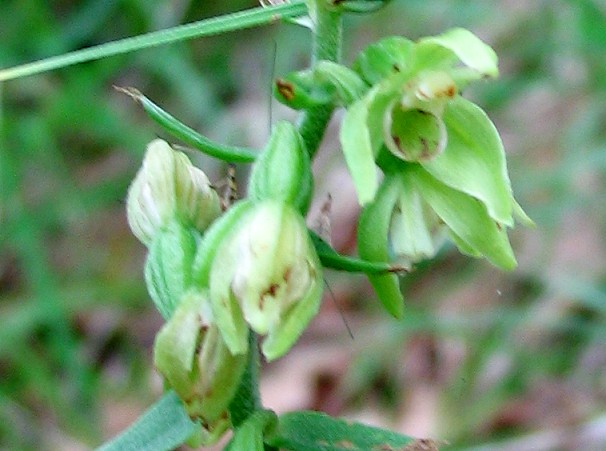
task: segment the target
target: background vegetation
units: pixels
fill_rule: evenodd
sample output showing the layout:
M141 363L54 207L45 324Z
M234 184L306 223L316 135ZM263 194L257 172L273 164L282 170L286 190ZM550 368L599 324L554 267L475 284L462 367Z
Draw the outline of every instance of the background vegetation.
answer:
M521 267L508 275L446 248L435 261L425 263L403 281L408 306L405 319L399 323L385 316L362 277L326 274L334 296L326 296L322 312L291 355L267 367L262 387L267 406L279 410L314 408L442 441L445 449L535 450L562 449L602 449L606 444L606 102L606 3L599 0L486 1L478 0L397 0L371 17L349 17L346 23L346 60L371 40L393 33L415 38L458 26L469 28L495 47L501 59L501 78L466 92L488 111L505 139L515 193L537 224L537 230L514 230L513 239ZM112 85L134 86L186 123L218 140L260 147L267 137L271 120L290 114L269 102L270 77L305 65L309 42L306 30L290 24L203 39L101 60L1 85L0 183L0 449L88 449L126 427L162 390L151 368L151 344L162 321L146 295L142 275L144 249L128 231L123 199L148 141L163 133L127 98L112 89ZM99 43L257 5L253 0L213 1L163 0L5 0L0 3L0 68ZM312 227L327 193L332 193L333 244L342 252L353 252L357 206L332 132L317 160L317 203L309 223ZM225 175L225 166L199 156L199 163L217 184ZM350 339L336 305L340 306L355 339Z

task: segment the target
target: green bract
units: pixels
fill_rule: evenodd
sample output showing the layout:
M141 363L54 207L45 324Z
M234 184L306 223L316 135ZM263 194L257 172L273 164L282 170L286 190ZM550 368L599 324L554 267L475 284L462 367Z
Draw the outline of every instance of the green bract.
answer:
M192 284L192 266L196 251L196 245L202 235L195 229L183 226L180 222L174 220L156 233L150 245L145 265L145 280L151 297L159 311L165 319L170 319L182 296Z
M211 188L207 177L202 171L193 166L184 153L175 151L165 141L157 139L148 145L143 164L129 188L127 199L127 216L130 228L138 239L149 248L156 233L170 222L176 220L199 231L204 231L208 226L221 212L219 199L215 191Z
M247 346L248 328L242 326L247 323L256 333L267 336L262 345L262 350L267 359L271 360L281 356L292 346L319 308L322 291L322 275L321 266L302 217L289 205L276 201L263 201L256 204L240 217L232 232L217 250L210 269L209 286L211 303L215 320L231 352L235 354L246 352Z

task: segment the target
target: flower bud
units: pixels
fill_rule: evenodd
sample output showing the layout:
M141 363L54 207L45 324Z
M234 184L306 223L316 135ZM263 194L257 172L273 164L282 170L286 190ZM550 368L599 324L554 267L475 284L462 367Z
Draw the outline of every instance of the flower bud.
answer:
M129 189L127 200L127 216L130 228L138 239L148 247L151 243L154 235L170 221L174 219L203 232L208 226L221 212L218 194L211 188L207 177L201 170L193 166L184 153L175 151L165 141L157 139L149 143L142 166Z
M276 124L266 147L254 165L251 175L248 192L251 199L280 201L288 203L303 212L307 211L311 197L312 187L312 178L309 157L304 144L300 135L294 126L287 122L283 121Z
M294 343L318 310L321 301L322 287L321 266L302 217L291 207L281 202L267 201L258 204L243 220L234 238L220 249L210 274L210 293L213 310L218 326L236 351L246 336L236 324L241 316L257 334L267 335L261 350L270 361L284 354Z
M203 428L200 440L206 444L216 441L229 426L228 407L239 385L246 363L246 354L232 355L223 340L216 326L210 322L210 308L206 292L190 291L183 296L172 318L165 324L156 337L154 348L154 362L157 369L163 376L168 384L181 398L190 417L200 420Z

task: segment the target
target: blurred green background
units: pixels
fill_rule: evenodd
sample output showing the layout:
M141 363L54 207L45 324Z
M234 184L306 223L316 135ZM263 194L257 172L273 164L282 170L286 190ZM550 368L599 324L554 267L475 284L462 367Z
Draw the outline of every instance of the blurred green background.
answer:
M512 182L518 200L538 225L535 230L516 230L510 235L521 265L513 273L501 273L482 261L471 260L448 248L402 281L408 307L404 321L395 321L382 312L363 278L330 272L325 276L333 294L325 297L323 310L292 354L266 368L262 389L267 405L278 410L313 408L436 440L442 449L529 450L606 449L606 3L602 0L485 1L481 0L393 0L389 6L371 16L347 16L345 58L348 62L366 44L390 33L416 38L457 26L467 27L493 46L500 56L501 78L465 92L487 110L502 134L507 149ZM147 142L165 133L146 118L137 106L111 86L134 86L189 125L219 141L262 147L273 119L293 116L269 101L271 76L306 66L309 49L309 32L294 25L282 25L228 34L119 56L5 83L0 88L0 449L90 449L128 425L157 397L162 385L151 367L152 338L162 323L146 295L142 274L144 249L127 230L124 209L126 190L139 165ZM124 37L255 6L255 1L121 0L1 0L0 5L0 68ZM356 205L335 141L337 129L332 127L317 163L317 210L329 191L333 196L333 243L342 252L354 253ZM225 167L209 158L191 155L216 184L225 176ZM355 338L349 338L336 305L340 308Z

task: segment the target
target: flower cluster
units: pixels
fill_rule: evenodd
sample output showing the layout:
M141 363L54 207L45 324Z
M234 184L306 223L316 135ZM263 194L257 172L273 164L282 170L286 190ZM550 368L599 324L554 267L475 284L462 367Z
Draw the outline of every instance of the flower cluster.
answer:
M184 154L173 150L165 141L157 140L150 143L141 169L130 187L127 202L128 221L134 234L149 248L145 270L148 290L158 309L167 321L156 337L154 355L156 368L184 402L188 414L199 421L201 427L196 436L197 443L213 443L229 428L228 406L238 387L247 360L249 329L266 337L261 349L268 360L278 358L289 350L318 310L322 293L322 270L302 215L308 208L311 191L311 175L308 156L298 132L291 124L280 123L254 167L249 188L249 198L234 205L221 216L220 201L203 172L193 166Z

